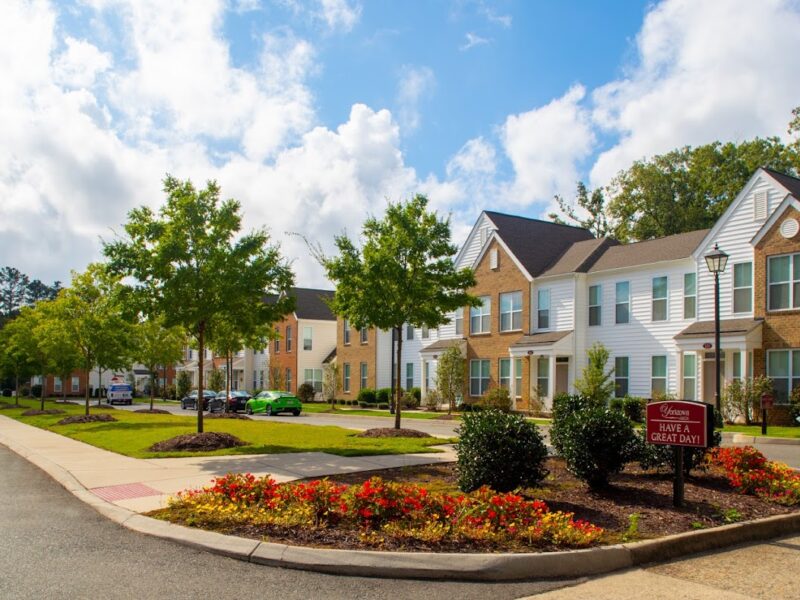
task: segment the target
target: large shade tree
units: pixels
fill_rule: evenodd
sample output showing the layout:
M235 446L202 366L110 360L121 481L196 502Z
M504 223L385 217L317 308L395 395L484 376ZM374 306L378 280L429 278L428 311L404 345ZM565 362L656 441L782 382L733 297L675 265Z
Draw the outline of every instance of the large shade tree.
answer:
M134 326L133 359L147 369L150 379L150 410L153 410L158 367L165 368L176 363L181 360L186 339L183 329L179 327L165 327L163 317L146 318Z
M14 381L15 397L15 405L19 404L20 383L34 375L36 366L30 352L29 339L30 341L29 324L25 320L21 320L17 317L7 322L0 332L0 373Z
M335 314L348 319L356 328L371 327L393 331L396 342L396 383L401 380L402 327L406 324L421 327L435 328L449 321L448 313L458 308L479 305L479 300L466 291L475 284L474 272L469 268L457 269L454 263L457 247L452 243L449 221L428 210L428 200L421 194L405 202L390 203L383 218L368 218L363 225L361 248L344 234L334 240L339 253L336 257L319 256L329 279L336 284L336 293L330 304ZM401 426L401 387L396 384L395 415L395 429Z
M124 236L103 246L109 266L116 273L132 278L129 290L146 316L163 315L165 327L179 326L194 339L198 349L198 398L202 398L206 337L216 324L224 320L236 323L238 330L247 333L262 326L279 320L294 308L294 300L285 293L295 283L292 271L263 228L240 236L241 225L240 203L232 199L220 201L220 187L211 180L204 189L196 189L190 180L183 181L167 175L163 182L167 200L157 213L148 207L136 208L129 213ZM197 432L203 432L203 402L198 401ZM274 303L263 302L268 293L279 297Z

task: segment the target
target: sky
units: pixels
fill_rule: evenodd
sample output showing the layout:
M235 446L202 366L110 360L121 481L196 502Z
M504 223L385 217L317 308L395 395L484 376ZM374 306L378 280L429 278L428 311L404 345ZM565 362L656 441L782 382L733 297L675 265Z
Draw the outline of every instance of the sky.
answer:
M519 0L169 0L1 0L0 17L0 266L10 265L45 281L69 281L71 273L102 257L102 242L120 234L129 210L145 204L157 209L165 200L161 185L165 173L203 185L211 178L242 205L244 230L266 227L294 268L299 287L330 287L297 232L331 253L335 234L358 235L364 217L382 214L386 204L424 193L436 211L451 218L454 243L461 243L483 208L540 218L553 209L555 193L571 198L579 179L594 189L634 162L681 146L785 135L792 108L800 104L800 0L681 0L608 2Z

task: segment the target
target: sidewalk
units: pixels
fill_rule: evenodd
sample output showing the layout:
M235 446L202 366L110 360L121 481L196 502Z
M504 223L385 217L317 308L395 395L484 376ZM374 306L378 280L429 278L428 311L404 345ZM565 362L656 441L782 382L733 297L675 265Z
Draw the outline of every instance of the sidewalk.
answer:
M137 459L110 452L0 415L0 442L15 451L22 450L30 457L50 462L66 470L84 487L98 497L116 505L141 513L164 507L169 496L188 488L196 488L207 484L215 477L231 472L249 472L257 476L269 474L279 483L304 478L432 463L454 461L456 456L451 446L442 446L444 452L433 454L386 455L361 457L344 457L319 452L151 459Z

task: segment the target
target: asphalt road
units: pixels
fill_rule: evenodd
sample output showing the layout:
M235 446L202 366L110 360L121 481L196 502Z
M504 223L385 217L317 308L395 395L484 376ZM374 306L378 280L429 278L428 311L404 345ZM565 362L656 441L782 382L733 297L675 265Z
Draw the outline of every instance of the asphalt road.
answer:
M433 582L343 577L261 566L217 556L127 530L109 521L75 498L41 471L4 447L0 445L0 555L5 565L0 571L0 599L111 599L122 598L151 599L185 599L209 598L220 599L277 598L284 600L390 598L394 599L421 598L434 600L519 598L576 583L567 581L500 584L476 584L453 582Z

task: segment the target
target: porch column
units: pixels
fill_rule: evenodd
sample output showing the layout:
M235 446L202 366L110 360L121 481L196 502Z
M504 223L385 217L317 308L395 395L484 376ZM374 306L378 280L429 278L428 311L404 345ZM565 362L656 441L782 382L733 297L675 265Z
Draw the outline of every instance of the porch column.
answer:
M556 357L554 354L549 357L548 390L549 394L550 408L552 411L553 401L555 396L556 376Z
M749 376L749 369L751 368L750 361L750 351L746 348L741 351L741 376L743 380L747 379Z
M426 397L427 393L426 377L425 376L426 372L425 371L427 362L425 357L420 356L420 362L421 366L420 375L420 382L421 398L423 399Z
M516 409L517 388L516 390L516 373L515 364L516 360L514 356L510 355L509 390L512 406Z

